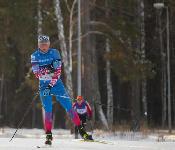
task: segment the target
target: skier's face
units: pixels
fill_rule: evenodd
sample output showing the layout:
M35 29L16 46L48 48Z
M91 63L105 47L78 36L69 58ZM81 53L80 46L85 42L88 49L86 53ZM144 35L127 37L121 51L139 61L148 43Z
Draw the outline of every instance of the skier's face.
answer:
M82 100L81 99L77 99L78 104L81 104L82 102Z
M50 42L46 42L48 43L38 43L38 46L41 51L46 52L47 52L50 46Z

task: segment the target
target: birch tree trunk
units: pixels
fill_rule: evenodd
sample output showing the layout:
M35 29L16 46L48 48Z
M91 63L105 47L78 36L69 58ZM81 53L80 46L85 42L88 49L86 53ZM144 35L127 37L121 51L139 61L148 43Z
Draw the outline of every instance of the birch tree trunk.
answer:
M72 4L72 6L70 10L70 14L69 27L69 67L71 68L69 68L72 74L72 42L73 32L74 34L73 30L74 22L73 21L73 17L75 5L77 1L78 0L74 0Z
M57 20L57 21L58 37L60 42L61 52L64 65L64 69L66 77L66 85L68 89L69 94L72 96L73 96L72 85L72 80L71 71L69 65L67 50L66 45L64 33L63 20L60 4L60 0L55 0L55 13Z
M38 0L38 32L37 30L38 35L42 34L42 19L43 21L42 14L42 10L41 12L42 8L42 5L41 7L42 1L43 0Z
M144 6L145 8L144 4L144 0L139 0L140 20L140 31L141 35L139 36L141 36L140 43L141 59L141 63L145 64L144 63L146 58L145 51L145 19ZM146 77L143 71L142 74L142 80L141 84L142 90L141 88L142 98L143 114L145 121L147 120L147 84Z
M113 124L113 92L111 78L111 65L109 60L107 58L106 63L106 76L107 92L107 116L108 124L111 128ZM110 45L108 37L106 40L106 53L109 53L110 51ZM105 1L106 11L106 18L110 17L109 16L108 9L108 2L107 0Z
M72 79L71 68L69 64L69 59L68 57L66 44L65 39L64 31L63 20L60 4L60 0L55 0L55 13L57 20L57 24L58 36L61 50L62 58L64 66L65 75L66 79L65 82L66 80L67 91L71 98L72 96L73 98ZM66 120L66 125L69 126L70 124L70 119ZM73 127L71 123L71 134L73 131Z
M111 75L111 68L110 61L108 60L106 60L106 75L107 91L107 118L109 126L112 127L113 123L113 92L112 88ZM109 53L110 51L109 39L106 39L106 53Z

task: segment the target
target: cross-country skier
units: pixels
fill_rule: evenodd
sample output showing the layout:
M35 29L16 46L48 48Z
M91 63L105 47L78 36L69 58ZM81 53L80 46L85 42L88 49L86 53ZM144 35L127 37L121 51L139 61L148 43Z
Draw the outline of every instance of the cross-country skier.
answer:
M88 102L84 100L82 96L77 96L77 97L76 101L73 105L74 110L77 112L79 117L81 121L82 126L85 128L86 124L86 120L88 119L91 120L92 116L92 110ZM78 136L78 129L76 125L75 127L75 137L77 140Z
M84 128L81 124L79 117L77 113L72 107L71 99L70 98L65 88L61 79L60 80L62 62L61 61L60 52L56 49L50 48L50 41L48 36L44 35L40 35L38 38L38 47L35 51L31 56L32 70L35 75L39 80L40 97L44 111L43 118L44 116L44 124L46 136L46 140L45 144L51 145L52 143L52 131L51 133L52 127L52 95L56 97L56 99L64 108L70 116L70 117L72 121L77 127L79 132L83 139L93 140L91 135L87 134Z

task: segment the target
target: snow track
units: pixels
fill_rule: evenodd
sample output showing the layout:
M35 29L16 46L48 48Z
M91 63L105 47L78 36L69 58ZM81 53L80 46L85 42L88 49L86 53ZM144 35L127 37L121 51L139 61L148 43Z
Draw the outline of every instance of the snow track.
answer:
M160 143L156 142L146 142L140 141L142 142L136 141L117 141L112 144L105 144L93 142L85 142L75 141L71 139L55 139L53 143L52 147L48 148L40 148L41 150L43 149L50 150L174 150L175 144L175 143L171 142L164 142ZM0 150L33 150L38 149L37 146L42 146L43 144L44 139L23 138L17 138L13 140L13 141L9 143L9 138L0 138Z
M175 148L175 142L157 142L156 139L157 138L137 139L139 141L133 140L133 141L126 139L120 139L119 137L111 136L106 136L105 134L101 137L96 135L96 139L98 140L106 141L107 144L95 142L81 142L83 141L73 139L73 135L70 135L69 131L65 130L53 130L54 136L54 138L52 147L46 148L39 148L39 150L43 150L41 149L48 150L174 150ZM9 142L10 138L11 137L14 130L15 129L5 129L4 133L0 133L0 150L38 150L37 146L42 146L45 140L45 137L43 136L43 132L42 130L34 129L20 129L13 141Z

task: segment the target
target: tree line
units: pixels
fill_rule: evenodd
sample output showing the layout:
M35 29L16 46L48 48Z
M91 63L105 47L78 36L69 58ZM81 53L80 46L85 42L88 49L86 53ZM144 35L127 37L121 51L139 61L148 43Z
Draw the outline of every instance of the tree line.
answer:
M167 51L167 17L165 9L159 10L153 7L153 4L162 1L131 0L81 0L81 23L82 31L81 35L82 57L82 64L81 68L82 78L82 96L89 102L93 109L94 115L93 121L95 126L110 129L118 125L128 124L131 130L139 130L141 126L166 128L168 125L169 111L168 100ZM62 78L70 95L75 98L77 95L77 36L78 32L77 25L78 12L77 7L77 0L32 0L28 1L18 0L1 0L0 5L0 19L1 23L0 30L0 57L0 126L6 126L15 127L30 103L34 94L38 88L37 82L31 72L30 55L37 47L37 37L40 33L50 35L51 45L59 50L62 56L63 64L63 69ZM163 2L169 9L170 50L171 104L171 110L172 128L175 124L175 101L174 82L175 78L174 73L174 39L175 34L174 29L175 22L174 18L175 4L174 0L167 0ZM24 123L23 127L42 127L42 117L41 119L42 108L38 97L33 106ZM53 101L54 109L54 113L55 127L67 128L67 122L65 122L66 115L60 105Z

